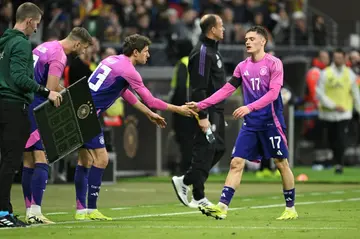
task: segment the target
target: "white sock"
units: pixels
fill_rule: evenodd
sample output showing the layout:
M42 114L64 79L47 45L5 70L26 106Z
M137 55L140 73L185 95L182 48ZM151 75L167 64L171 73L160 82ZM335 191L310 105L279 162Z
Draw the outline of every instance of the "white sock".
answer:
M228 205L225 204L221 202L220 201L217 205L223 210L227 211L228 209Z
M93 213L92 212L98 209L87 209L88 214L89 213Z
M78 214L86 214L87 213L87 209L77 209L76 212Z
M26 208L26 216L28 216L30 212L30 207L28 208Z
M293 207L286 207L286 211L287 210L295 211L295 206L291 206Z
M29 212L30 213L36 215L42 215L41 210L41 206L37 205L31 205Z

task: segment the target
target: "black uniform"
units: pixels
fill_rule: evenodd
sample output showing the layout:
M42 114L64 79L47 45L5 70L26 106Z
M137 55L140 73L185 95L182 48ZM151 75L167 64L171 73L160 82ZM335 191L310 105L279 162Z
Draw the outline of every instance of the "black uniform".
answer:
M199 126L197 121L193 119L194 129L194 137L192 155L192 163L190 168L184 178L185 185L193 185L193 196L195 200L199 200L205 197L204 192L204 184L208 177L210 169L218 162L223 155L225 151L224 133L225 129L224 114L224 102L221 102L203 111L199 112L199 119L206 119L209 115L209 120L212 126L212 129L216 139L215 143L211 144L207 141L205 134ZM191 100L198 102L212 95L226 83L224 65L218 47L218 42L210 39L202 35L198 44L193 49L189 57L189 64L188 69L190 76Z

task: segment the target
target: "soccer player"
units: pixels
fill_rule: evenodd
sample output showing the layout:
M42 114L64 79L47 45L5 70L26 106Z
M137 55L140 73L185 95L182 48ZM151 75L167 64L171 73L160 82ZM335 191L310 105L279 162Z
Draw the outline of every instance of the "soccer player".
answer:
M25 147L23 172L22 177L22 185L26 209L26 216L25 221L30 224L37 223L43 223L47 224L54 223L42 215L41 208L41 204L47 181L49 168L33 113L33 109L48 99L36 94L29 108L29 117L31 124L31 133ZM34 77L37 83L54 91L60 92L62 88L60 87L59 82L67 62L67 55L72 54L81 55L88 46L92 44L92 38L85 28L75 27L66 38L60 41L52 41L43 43L38 46L32 51L34 62Z
M129 103L133 105L139 102L129 89L129 86L137 93L150 108L161 110L168 110L186 116L198 115L186 106L177 106L166 103L158 99L153 97L149 90L145 87L139 72L135 69L135 65L140 64L145 64L150 55L149 50L150 40L142 35L135 34L125 38L122 55L115 55L105 58L98 66L88 80L94 103L99 113L105 111L120 95L126 98ZM97 208L97 201L99 194L103 173L108 163L108 155L105 146L103 133L101 133L85 144L79 151L78 163L75 174L76 200L77 210L75 216L75 220L83 220L87 219L98 220L113 220L103 215ZM86 193L87 195L87 206L86 203Z
M233 113L235 119L244 118L244 122L233 149L232 158L229 172L224 185L219 203L216 205L204 207L199 207L203 214L219 219L226 219L228 208L236 189L240 184L241 179L246 160L274 159L275 163L281 174L286 207L282 215L277 219L281 220L296 219L298 216L294 206L295 196L294 177L287 160L288 154L287 141L285 135L285 123L283 115L283 106L280 91L283 84L283 69L282 62L277 58L269 54L265 53L264 48L268 39L267 32L262 26L253 26L247 32L245 38L246 47L247 51L251 56L238 64L234 72L231 80L219 90L211 96L199 103L193 102L188 103L189 107L196 111L201 110L222 101L228 97L242 84L242 88L245 106L238 107Z

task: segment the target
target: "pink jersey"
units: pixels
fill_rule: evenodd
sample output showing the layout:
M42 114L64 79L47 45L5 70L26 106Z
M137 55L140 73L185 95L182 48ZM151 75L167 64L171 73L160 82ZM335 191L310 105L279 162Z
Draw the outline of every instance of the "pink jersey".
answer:
M129 86L144 100L145 104L152 108L160 110L166 110L168 104L154 97L151 93L145 86L140 75L128 57L124 55L114 55L106 58L101 62L88 79L89 86L94 103L99 112L102 112L109 108L117 98L121 96L131 104L137 103L137 98L128 89Z
M48 75L52 75L61 78L63 74L65 67L67 63L67 57L65 53L61 44L57 41L47 42L43 43L38 46L33 50L34 68L34 77L37 83L41 85L46 86L48 78ZM42 97L35 94L34 103L38 105L46 100L46 99Z
M262 130L271 127L281 127L285 128L285 123L283 115L283 106L280 91L281 87L283 84L283 66L281 60L269 54L265 54L264 59L254 63L250 57L239 63L234 71L233 76L238 78L242 77L242 86L244 102L252 112L246 116L245 115L244 127L255 130Z

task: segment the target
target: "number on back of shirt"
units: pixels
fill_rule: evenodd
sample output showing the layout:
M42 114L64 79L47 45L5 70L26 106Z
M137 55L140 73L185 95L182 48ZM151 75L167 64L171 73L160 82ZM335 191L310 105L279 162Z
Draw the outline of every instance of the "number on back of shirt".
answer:
M275 136L273 137L269 137L270 140L272 144L272 147L275 149L280 149L281 137L279 136Z
M252 88L255 92L255 90L259 90L260 88L260 78L252 78L250 79L252 86Z
M98 91L101 86L106 79L110 73L112 69L109 67L100 63L98 67L97 67L89 78L88 82L89 84L89 88L96 92L97 91ZM95 75L96 73L96 77L94 77Z
M39 59L39 56L34 54L33 55L34 65L34 69Z

